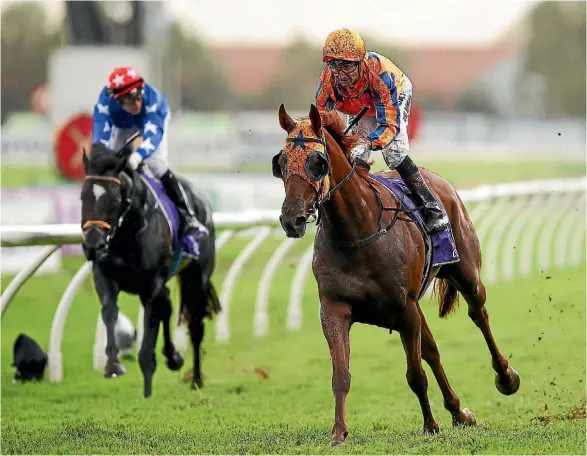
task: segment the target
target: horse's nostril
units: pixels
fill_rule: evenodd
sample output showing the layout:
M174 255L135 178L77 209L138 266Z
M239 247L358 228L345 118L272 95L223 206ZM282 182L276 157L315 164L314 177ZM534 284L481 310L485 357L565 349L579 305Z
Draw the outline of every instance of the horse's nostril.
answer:
M297 217L295 221L295 227L298 228L304 225L306 221L306 218L301 216L299 217Z

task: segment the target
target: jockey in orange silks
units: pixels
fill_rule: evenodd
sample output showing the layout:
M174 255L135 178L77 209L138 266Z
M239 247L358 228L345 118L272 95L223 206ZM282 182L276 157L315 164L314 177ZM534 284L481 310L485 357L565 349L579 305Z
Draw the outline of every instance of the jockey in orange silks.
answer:
M336 110L347 115L347 123L365 106L369 106L367 113L352 130L354 134L359 133L363 140L352 150L352 157L368 161L372 150L380 150L390 169L396 169L416 199L418 204L424 207L423 216L428 231L438 231L447 228L449 221L421 175L420 171L408 155L409 151L409 143L407 131L412 95L412 84L406 75L388 58L375 52L367 51L363 40L359 34L344 27L329 34L323 47L323 60L326 64L321 74L316 93L316 103L319 110Z

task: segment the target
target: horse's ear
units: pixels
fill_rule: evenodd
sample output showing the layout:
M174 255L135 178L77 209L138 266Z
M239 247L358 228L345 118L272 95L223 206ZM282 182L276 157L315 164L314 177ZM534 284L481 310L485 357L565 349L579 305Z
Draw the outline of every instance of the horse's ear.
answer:
M85 147L82 147L82 155L84 167L85 171L87 172L89 165L89 159L86 153L86 151Z
M311 119L311 124L314 131L317 135L319 135L322 127L322 123L319 111L315 105L311 104L309 115L310 121Z
M291 117L286 111L284 106L282 102L279 108L279 114L278 114L280 126L288 133L289 133L293 130L295 126L295 122Z

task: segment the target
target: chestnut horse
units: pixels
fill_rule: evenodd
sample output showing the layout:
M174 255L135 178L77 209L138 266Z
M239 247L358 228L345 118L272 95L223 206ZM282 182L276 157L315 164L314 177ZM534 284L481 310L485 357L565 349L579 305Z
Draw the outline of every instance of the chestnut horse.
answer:
M359 138L345 135L343 118L335 112L320 113L312 104L309 116L296 122L281 105L279 109L279 123L288 134L284 148L273 159L273 175L284 180L286 194L279 221L288 237L299 238L303 236L310 215L318 211L318 226L313 253L313 272L318 284L322 328L329 347L333 367L332 386L335 402L335 412L331 445L344 443L348 430L345 419L345 404L351 381L349 366L350 349L349 332L354 321L398 331L407 357L407 382L420 401L425 433L436 433L439 429L431 411L427 391L428 385L422 359L429 364L442 392L445 408L451 413L453 425L475 425L477 420L470 410L461 408L459 399L451 387L442 366L438 349L417 301L435 277L440 317L445 317L455 310L459 291L468 303L468 315L483 334L491 355L497 389L504 395L514 394L519 388L519 376L500 352L490 330L488 313L485 307L486 291L480 278L481 254L479 242L465 207L454 188L441 177L425 169L421 171L428 184L443 205L450 219L459 260L430 268L427 279L424 274L427 259L423 233L413 219L399 213L410 213L387 188L369 174L369 165L362 160L350 158L350 150ZM375 176L396 177L397 173L387 171Z

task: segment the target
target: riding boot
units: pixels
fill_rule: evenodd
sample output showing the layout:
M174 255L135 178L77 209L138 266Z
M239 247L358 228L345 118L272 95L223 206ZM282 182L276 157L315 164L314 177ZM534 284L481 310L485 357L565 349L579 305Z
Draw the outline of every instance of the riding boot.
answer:
M160 179L167 193L177 207L182 219L182 227L181 232L186 235L192 235L197 242L209 234L208 230L197 218L181 182L177 178L171 170L168 170Z
M424 207L422 214L427 230L430 232L440 231L448 227L450 222L424 180L422 175L418 167L414 163L408 155L396 168L396 169L406 184L413 195L417 200L417 204Z

